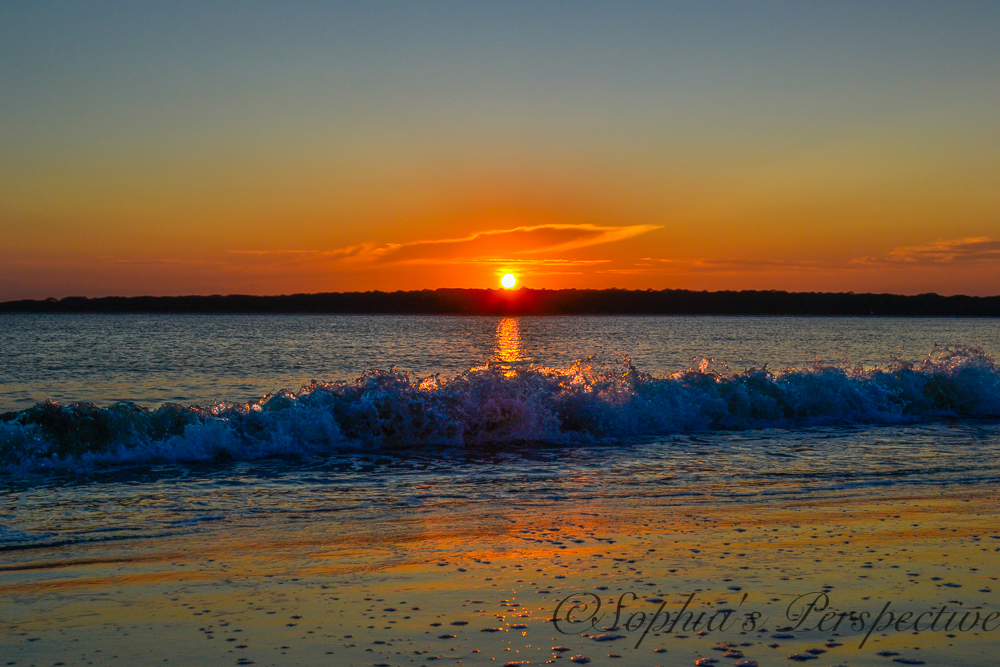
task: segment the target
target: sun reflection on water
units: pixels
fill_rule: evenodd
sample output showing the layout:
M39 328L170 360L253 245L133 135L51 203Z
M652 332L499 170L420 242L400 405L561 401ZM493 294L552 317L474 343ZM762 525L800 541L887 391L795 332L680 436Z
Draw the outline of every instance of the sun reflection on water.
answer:
M513 364L522 360L521 336L518 318L503 318L497 323L496 332L496 339L494 347L494 360L502 364ZM516 371L512 367L504 372L509 377L515 375Z

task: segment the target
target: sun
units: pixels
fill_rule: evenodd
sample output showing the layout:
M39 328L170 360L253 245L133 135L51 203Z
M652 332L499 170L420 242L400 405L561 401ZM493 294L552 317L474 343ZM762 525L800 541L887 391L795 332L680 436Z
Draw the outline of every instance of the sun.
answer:
M501 278L501 283L504 288L509 289L513 288L517 282L516 277L512 274L507 273Z

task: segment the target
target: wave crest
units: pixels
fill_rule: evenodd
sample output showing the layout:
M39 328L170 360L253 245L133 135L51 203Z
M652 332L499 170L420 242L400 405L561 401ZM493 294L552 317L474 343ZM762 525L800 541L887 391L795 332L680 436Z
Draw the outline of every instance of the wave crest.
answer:
M419 378L398 370L369 371L352 382L314 382L293 393L286 389L249 404L201 407L167 404L152 410L125 401L107 407L46 401L24 410L0 415L0 466L8 473L41 469L76 468L125 463L250 459L279 455L306 455L347 448L362 449L400 446L449 445L535 441L567 442L590 438L666 435L686 432L863 424L917 423L948 418L1000 418L1000 373L993 359L976 346L938 346L918 365L893 358L886 367L815 366L774 371L764 368L733 372L725 363L699 357L689 369L666 377L654 377L635 368L628 357L582 359L566 370L494 362L445 380L437 376Z

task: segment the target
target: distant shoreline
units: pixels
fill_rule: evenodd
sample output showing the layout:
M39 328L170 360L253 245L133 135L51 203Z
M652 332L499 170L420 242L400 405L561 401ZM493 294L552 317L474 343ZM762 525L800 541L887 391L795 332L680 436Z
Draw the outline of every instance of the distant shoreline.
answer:
M459 315L748 315L955 317L1000 317L1000 296L983 297L963 296L871 294L768 291L730 291L702 292L685 290L564 289L560 290L439 289L418 291L321 293L272 296L233 295L142 297L68 297L61 299L9 301L0 303L0 313L295 314L368 314Z

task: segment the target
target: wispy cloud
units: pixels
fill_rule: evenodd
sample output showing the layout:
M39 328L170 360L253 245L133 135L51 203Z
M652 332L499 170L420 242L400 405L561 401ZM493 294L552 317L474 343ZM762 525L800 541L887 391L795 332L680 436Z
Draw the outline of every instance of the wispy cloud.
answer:
M399 244L363 244L327 251L327 255L336 259L354 263L390 264L415 264L463 261L470 262L509 261L523 264L567 261L533 257L542 254L557 254L632 238L661 228L653 225L637 225L618 227L583 224L550 224L478 232L462 238L424 240Z
M613 260L607 259L570 259L534 258L528 259L521 257L508 257L504 258L498 257L493 257L489 258L479 258L467 260L456 260L465 263L506 264L520 266L581 266L610 263Z
M1000 241L985 236L952 240L943 240L922 245L898 247L881 256L866 256L848 260L819 260L776 258L747 259L681 258L663 258L643 257L630 267L613 267L600 272L634 275L693 274L754 274L758 273L781 274L808 273L819 275L863 272L863 271L921 266L981 266L1000 262Z
M1000 261L1000 241L994 240L988 237L976 237L963 239L939 241L925 245L902 247L894 249L888 254L887 261L892 262L927 264L993 262Z
M834 268L828 263L812 260L760 259L722 259L700 258L656 258L646 257L639 260L631 268L617 268L609 269L605 272L637 275L646 274L704 273L723 274L771 273L824 270Z

